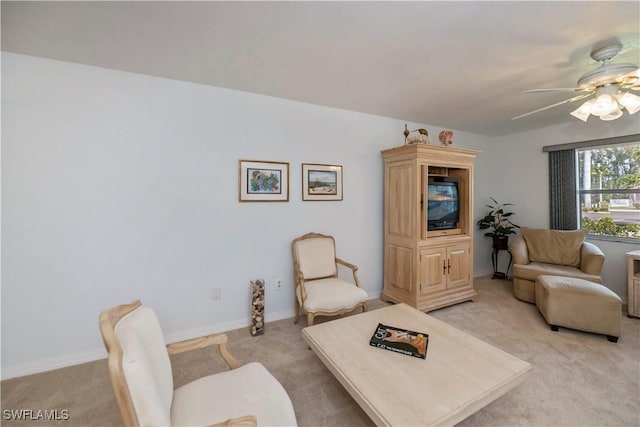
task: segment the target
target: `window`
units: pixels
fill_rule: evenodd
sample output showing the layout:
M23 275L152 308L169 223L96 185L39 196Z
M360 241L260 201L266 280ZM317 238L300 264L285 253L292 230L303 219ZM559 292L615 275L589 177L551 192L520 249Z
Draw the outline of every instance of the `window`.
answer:
M583 228L592 237L610 240L635 241L640 238L640 135L584 142L544 148L550 155L551 226L556 229L568 229Z
M640 238L640 142L576 150L578 165L578 193L580 216L580 227L586 230L590 234L609 236Z

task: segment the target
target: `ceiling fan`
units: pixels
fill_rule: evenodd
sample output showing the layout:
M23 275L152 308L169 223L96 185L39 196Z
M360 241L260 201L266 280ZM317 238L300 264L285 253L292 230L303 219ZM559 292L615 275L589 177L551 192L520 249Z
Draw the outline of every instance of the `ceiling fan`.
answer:
M582 75L579 79L575 88L556 88L528 90L522 93L557 92L575 92L580 93L572 98L511 118L514 120L558 106L592 97L570 114L575 117L586 122L591 113L603 120L614 120L623 115L622 110L626 108L629 114L633 114L640 110L640 97L630 91L640 91L640 68L636 65L628 63L615 64L610 62L620 51L622 47L620 44L612 44L595 49L591 53L591 57L596 61L602 63L599 67Z

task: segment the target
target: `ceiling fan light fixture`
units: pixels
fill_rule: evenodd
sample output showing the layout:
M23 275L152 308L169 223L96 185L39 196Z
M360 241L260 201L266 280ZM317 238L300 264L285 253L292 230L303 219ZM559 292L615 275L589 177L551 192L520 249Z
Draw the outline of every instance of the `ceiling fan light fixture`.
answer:
M610 121L614 120L618 118L623 114L621 109L619 108L617 108L617 109L610 113L606 115L600 116L600 119L606 121Z
M617 97L618 102L625 108L626 108L629 114L633 114L640 111L640 96L638 96L628 92L624 92L626 93L619 94Z
M585 122L586 122L591 113L593 104L595 103L595 99L590 99L592 100L587 101L578 108L572 112L570 114L575 117Z
M616 100L609 94L605 93L598 96L593 105L590 113L599 117L606 116L611 114L619 108Z
M556 92L561 91L580 92L580 94L564 100L529 112L512 118L514 120L561 105L587 99L582 105L569 114L585 122L592 114L606 121L614 120L622 116L625 108L630 115L640 111L640 97L630 92L640 90L640 67L634 64L626 63L612 63L611 60L621 51L622 47L620 43L614 42L594 49L591 53L592 59L602 63L599 67L584 74L579 79L576 88L563 88L533 89L525 93L540 92Z

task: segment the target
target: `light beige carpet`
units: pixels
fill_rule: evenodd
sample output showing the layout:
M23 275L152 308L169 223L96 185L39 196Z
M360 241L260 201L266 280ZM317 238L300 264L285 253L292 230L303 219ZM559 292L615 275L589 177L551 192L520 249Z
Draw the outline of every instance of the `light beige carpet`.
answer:
M468 302L428 313L533 364L533 373L525 382L462 422L461 426L640 426L640 319L622 317L622 336L617 344L608 342L604 336L563 329L552 333L534 305L515 300L510 281L492 280L487 277L475 280L480 299L474 303ZM241 362L258 361L264 364L283 385L292 399L300 426L372 426L371 421L302 341L300 331L306 325L303 318L297 326L288 319L267 324L265 336L251 337L248 328L229 332L230 349ZM121 423L107 374L106 360L94 362L2 382L2 409L68 409L70 418L67 422L18 422L2 419L2 426L56 425L83 426L117 426ZM176 386L225 368L216 350L209 348L172 357ZM382 307L383 302L372 302L371 309Z

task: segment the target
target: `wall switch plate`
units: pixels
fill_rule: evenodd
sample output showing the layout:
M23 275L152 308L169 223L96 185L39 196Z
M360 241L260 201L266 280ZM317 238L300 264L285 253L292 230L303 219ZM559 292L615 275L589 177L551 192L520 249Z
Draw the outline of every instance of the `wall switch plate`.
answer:
M211 295L211 299L214 300L221 300L222 298L221 291L221 287L213 287L212 290Z
M278 290L282 289L283 283L282 284L282 279L279 278L275 280L275 288Z

